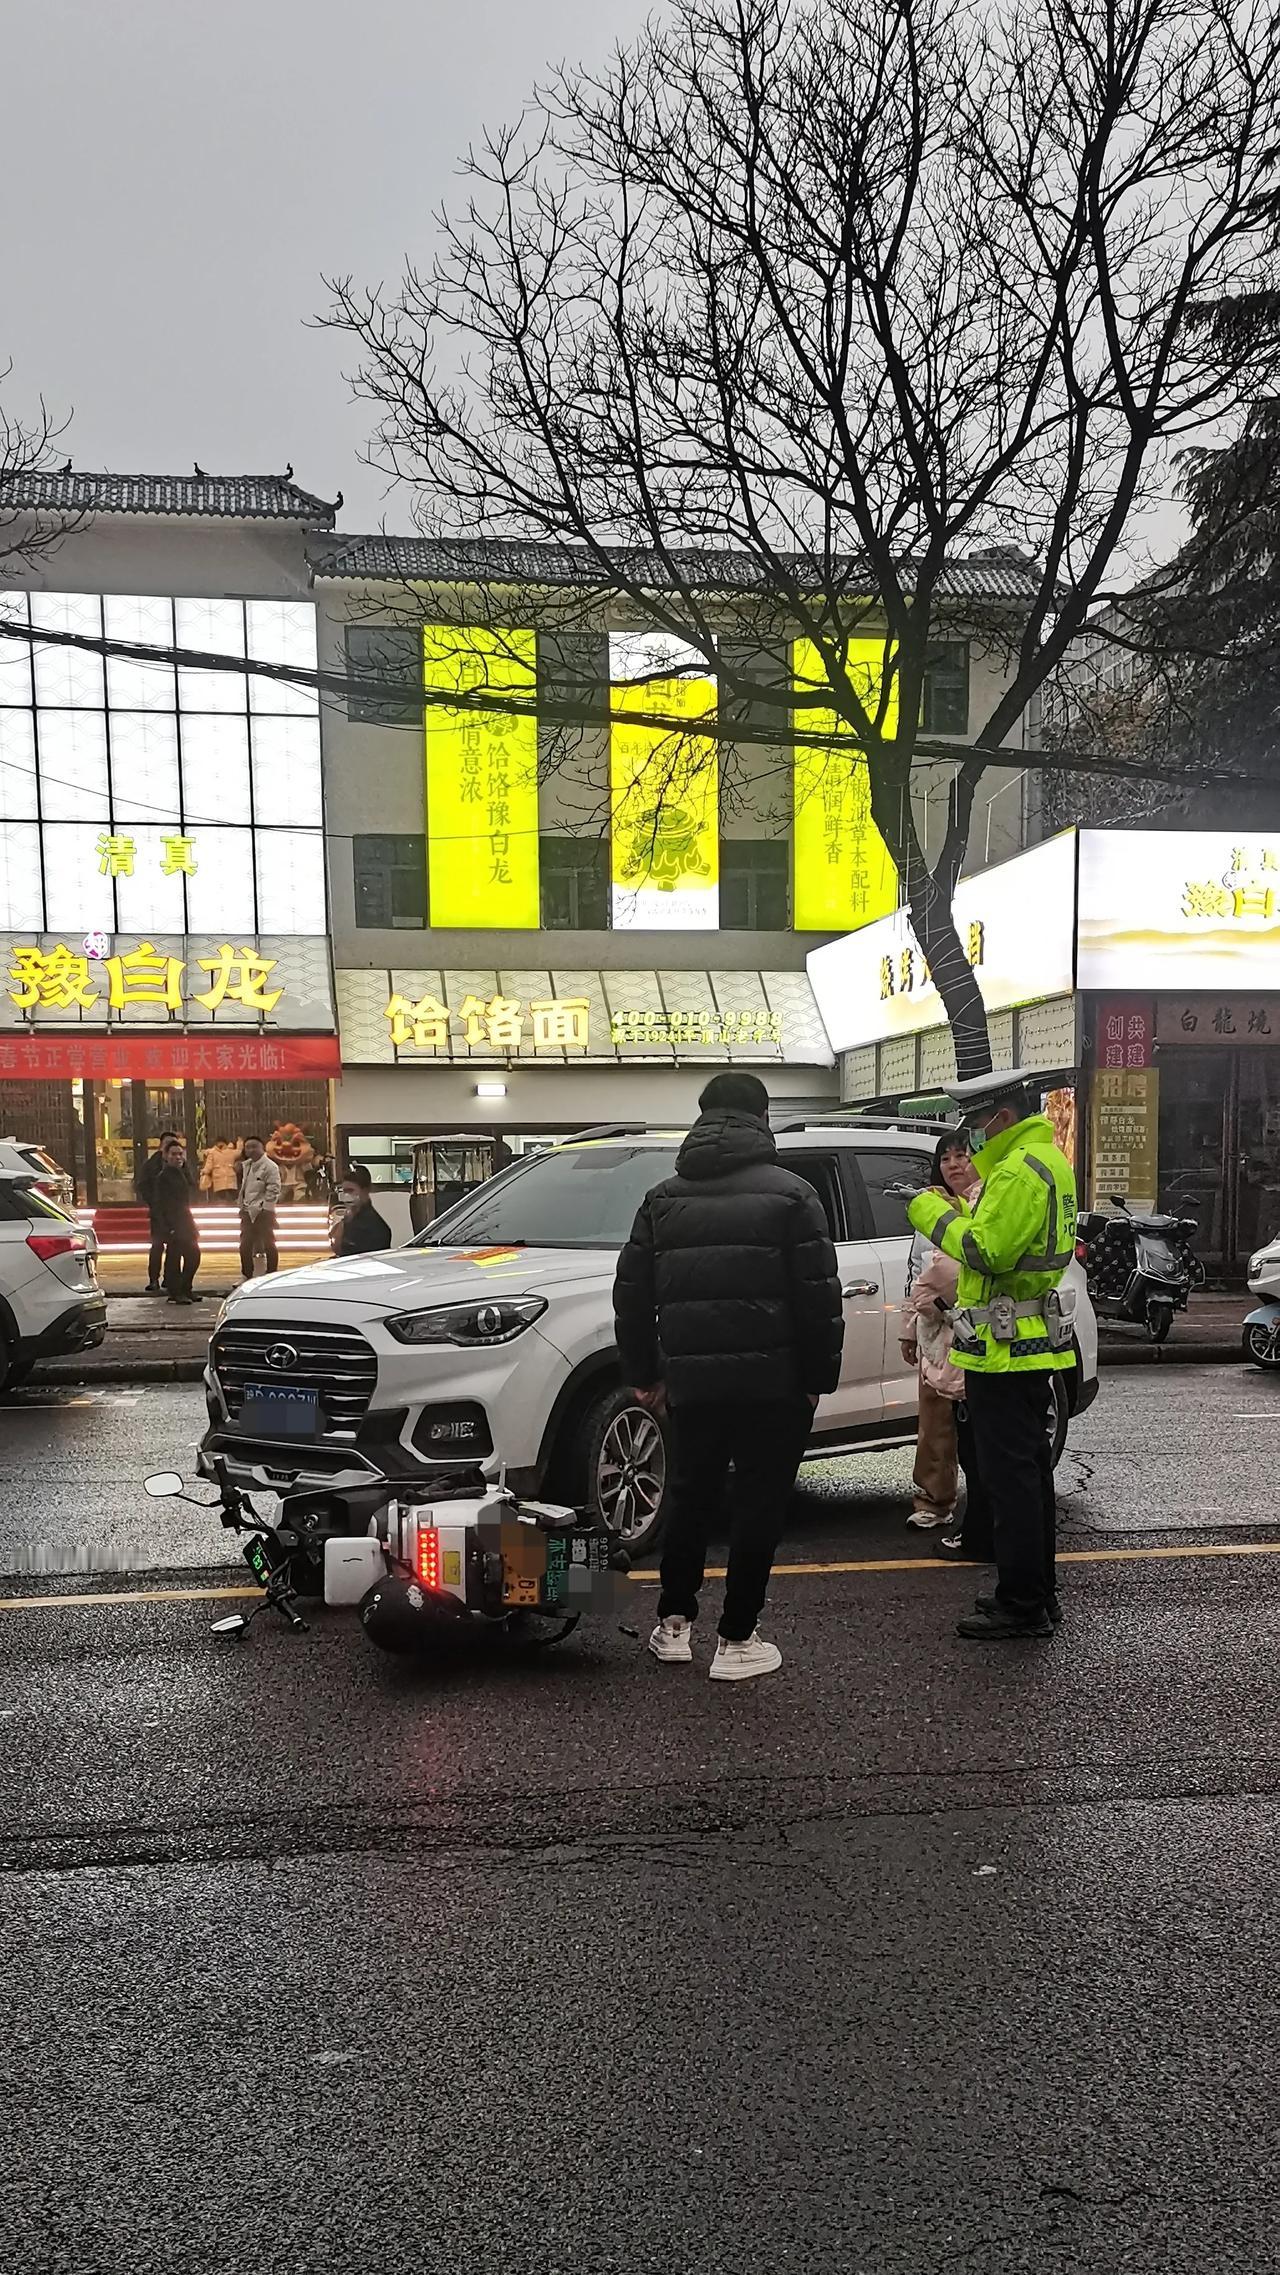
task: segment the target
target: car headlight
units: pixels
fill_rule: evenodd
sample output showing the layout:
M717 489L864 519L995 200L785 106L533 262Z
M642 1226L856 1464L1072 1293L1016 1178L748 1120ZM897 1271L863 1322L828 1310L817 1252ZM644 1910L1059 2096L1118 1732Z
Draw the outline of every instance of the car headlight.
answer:
M1250 1258L1247 1278L1252 1279L1259 1275L1266 1261L1265 1253L1259 1253Z
M546 1299L536 1295L513 1298L497 1298L402 1314L386 1320L385 1324L391 1335L404 1344L433 1344L478 1348L510 1342L526 1331L548 1308Z

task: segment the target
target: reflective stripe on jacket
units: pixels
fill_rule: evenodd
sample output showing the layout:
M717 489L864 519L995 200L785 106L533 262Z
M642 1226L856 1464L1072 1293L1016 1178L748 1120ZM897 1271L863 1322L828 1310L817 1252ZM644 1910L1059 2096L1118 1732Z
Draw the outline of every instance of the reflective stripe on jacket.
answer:
M987 1322L975 1321L970 1338L958 1335L951 1358L964 1371L995 1372L1063 1369L1075 1364L1071 1350L1053 1350L1047 1337L1043 1299L1058 1284L1074 1254L1077 1202L1074 1176L1045 1117L1036 1114L1004 1132L976 1155L974 1165L984 1183L973 1213L961 1212L951 1199L932 1190L917 1196L907 1208L911 1224L960 1265L957 1312L983 1311L996 1294L1011 1297L1018 1308L1013 1342L996 1341Z

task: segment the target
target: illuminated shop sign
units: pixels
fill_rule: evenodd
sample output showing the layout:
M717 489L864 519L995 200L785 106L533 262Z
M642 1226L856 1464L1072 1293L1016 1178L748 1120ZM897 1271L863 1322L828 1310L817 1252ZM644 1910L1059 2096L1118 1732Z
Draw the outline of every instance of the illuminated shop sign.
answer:
M1080 836L1078 982L1083 988L1244 992L1280 987L1280 838L1219 832L1085 831Z
M719 869L718 754L714 739L697 735L697 722L716 713L718 690L699 652L662 634L613 634L609 643L612 710L610 749L612 922L614 929L716 929L719 923ZM623 714L630 710L655 714L671 723L670 728L628 724Z
M333 1032L335 1021L327 940L294 937L270 939L88 935L80 937L0 935L0 1032L17 1029L42 1032L73 1027L86 1034L112 1029L160 1028L172 1033L218 1028Z
M808 983L803 973L667 973L475 974L339 971L337 981L344 1061L357 1064L456 1062L477 1058L502 1061L656 1059L759 1060L829 1066L832 1053Z
M38 634L31 644L6 638L0 645L0 934L84 936L88 932L251 939L262 934L325 937L327 928L318 698L315 689L260 677L236 666L270 662L315 672L315 611L311 603L4 592L3 615ZM137 662L40 644L41 629L170 649L176 644L227 658L227 670L175 668L171 661Z
M962 947L975 971L988 1013L1069 994L1073 985L1075 833L1069 831L997 867L961 881L954 896L954 917ZM904 910L810 952L805 964L834 1048L839 1051L920 1031L945 1022L945 1009Z
M431 921L434 928L536 929L540 922L538 838L538 733L536 717L430 702L424 708L427 843ZM534 697L536 687L536 637L533 631L427 626L423 632L425 688L452 694L488 692Z
M798 931L852 931L884 916L898 905L898 881L893 862L871 817L869 772L866 759L855 752L796 745L793 764L794 826L794 925ZM873 713L884 662L884 641L878 637L850 641L846 666L868 709ZM796 688L826 689L829 682L816 647L805 640L793 643L793 681ZM797 734L808 724L819 734L839 734L845 725L832 710L803 710L794 714ZM897 724L896 686L886 712L883 731L892 735Z

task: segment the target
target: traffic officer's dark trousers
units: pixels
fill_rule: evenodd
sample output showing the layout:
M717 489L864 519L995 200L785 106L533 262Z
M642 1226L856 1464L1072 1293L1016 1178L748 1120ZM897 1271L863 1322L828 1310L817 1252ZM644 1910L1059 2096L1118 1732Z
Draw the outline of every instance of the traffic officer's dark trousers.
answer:
M722 1402L678 1405L671 1412L672 1463L670 1516L662 1554L659 1617L696 1618L710 1532L721 1515L731 1464L730 1538L724 1606L718 1633L727 1640L744 1641L751 1637L762 1607L797 1470L812 1428L813 1410L808 1398L800 1396L751 1404Z
M1049 1424L1051 1377L1049 1370L995 1374L966 1371L965 1401L980 1489L997 1572L996 1600L1010 1611L1030 1615L1041 1611L1056 1592L1056 1508ZM972 1533L967 1515L964 1530L965 1544L976 1547L981 1518Z

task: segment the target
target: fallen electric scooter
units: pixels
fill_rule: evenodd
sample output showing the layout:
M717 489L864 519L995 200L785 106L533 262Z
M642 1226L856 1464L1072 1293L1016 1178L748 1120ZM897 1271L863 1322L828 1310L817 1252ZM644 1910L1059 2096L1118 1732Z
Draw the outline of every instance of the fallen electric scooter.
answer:
M319 1596L330 1607L355 1609L364 1632L377 1647L399 1654L420 1652L458 1622L479 1622L526 1647L546 1647L568 1638L584 1612L616 1609L618 1578L630 1561L601 1520L573 1507L521 1500L502 1483L490 1484L473 1469L444 1472L428 1486L406 1488L383 1480L346 1495L327 1495L318 1510L314 1496L287 1495L273 1524L214 1458L202 1462L202 1473L216 1488L215 1500L196 1499L178 1473L158 1473L143 1480L151 1497L182 1498L201 1508L219 1507L222 1526L245 1536L241 1552L263 1596L251 1612L225 1615L212 1624L217 1636L243 1636L262 1611L273 1610L295 1632L307 1632L301 1601Z

